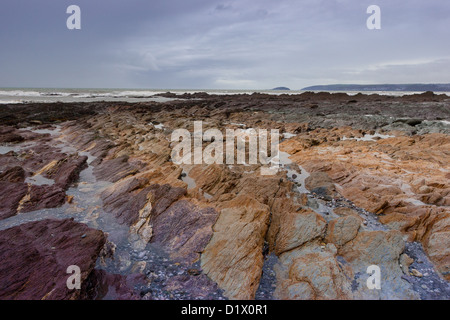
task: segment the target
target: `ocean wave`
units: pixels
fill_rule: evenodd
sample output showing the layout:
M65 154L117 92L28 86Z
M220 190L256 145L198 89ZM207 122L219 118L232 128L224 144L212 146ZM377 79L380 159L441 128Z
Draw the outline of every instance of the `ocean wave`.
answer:
M14 90L0 90L0 96L13 96L22 97L20 96L27 97L37 97L41 96L41 92L36 91L32 91Z
M20 104L24 102L21 100L0 100L0 104Z
M119 91L97 92L81 91L77 92L72 90L68 91L46 91L24 90L0 90L0 97L64 97L68 97L84 99L95 98L106 98L139 97L151 97L157 94L164 93L161 91ZM4 100L3 103L7 103Z
M45 88L41 89L0 89L0 104L36 103L59 102L86 102L99 100L112 101L119 99L126 101L135 101L140 99L156 100L160 99L156 96L167 92L171 92L178 96L185 94L193 94L201 92L205 92L209 94L220 95L246 94L250 95L256 92L274 95L287 94L292 95L304 92L295 90L289 91L255 90L191 90L183 90L157 89L155 90L149 89L59 89ZM399 96L406 95L415 94L415 92L388 92L378 91L376 92L364 92L364 94L373 94ZM351 96L360 92L345 92ZM450 95L446 91L445 94Z

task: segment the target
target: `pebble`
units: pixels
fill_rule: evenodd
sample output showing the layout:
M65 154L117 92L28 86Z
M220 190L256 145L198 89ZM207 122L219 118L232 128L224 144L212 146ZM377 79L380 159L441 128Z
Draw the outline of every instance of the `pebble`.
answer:
M416 269L412 269L411 271L411 275L415 276L416 277L423 277L423 274L419 271Z
M188 274L195 276L197 276L201 274L201 271L197 269L189 269L187 270Z

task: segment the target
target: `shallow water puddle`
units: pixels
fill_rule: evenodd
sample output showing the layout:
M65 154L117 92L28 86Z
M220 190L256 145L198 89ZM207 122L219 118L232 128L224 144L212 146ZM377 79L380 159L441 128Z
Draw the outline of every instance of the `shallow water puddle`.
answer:
M32 127L21 128L18 130L26 131L30 131L34 133L41 134L50 134L51 136L55 136L59 135L61 130L61 126L57 125L53 128L49 129L35 129Z
M0 146L0 154L6 154L12 151L14 152L18 152L23 148L26 146L20 145L8 146L8 145L6 146Z
M56 182L52 179L49 179L44 177L40 174L38 174L31 177L27 177L25 181L25 183L29 183L28 184L40 186L45 185L52 185Z
M0 146L0 154L7 154L7 153L12 151L17 153L22 151L24 149L29 147L33 145L32 143L28 142L21 142L23 143L11 144L7 144Z
M192 168L183 167L183 170L181 176L181 180L187 184L187 188L188 190L193 189L196 187L196 183L194 179L188 175L190 174L189 173Z
M363 137L359 138L347 138L345 135L342 139L343 141L347 140L366 141L376 141L379 139L384 139L391 138L395 137L396 136L389 135L385 135L377 133L373 134L375 135L367 134L366 133ZM379 138L377 139L375 138Z

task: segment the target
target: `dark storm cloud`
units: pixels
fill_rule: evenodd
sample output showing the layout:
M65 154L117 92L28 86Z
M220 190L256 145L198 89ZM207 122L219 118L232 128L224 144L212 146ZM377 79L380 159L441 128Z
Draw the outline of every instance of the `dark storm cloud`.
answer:
M445 0L398 0L316 0L246 1L182 0L146 1L142 0L120 1L81 0L61 1L2 0L0 15L0 86L67 87L138 87L161 88L269 88L281 85L297 89L307 85L333 83L381 83L450 82L450 3ZM81 7L82 15L81 30L67 30L66 25L66 8L73 3ZM366 29L367 7L372 4L380 5L382 14L382 30Z

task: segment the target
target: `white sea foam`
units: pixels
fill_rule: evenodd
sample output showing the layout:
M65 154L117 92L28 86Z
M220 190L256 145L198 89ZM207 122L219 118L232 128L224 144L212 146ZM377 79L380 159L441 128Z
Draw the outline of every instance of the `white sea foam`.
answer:
M184 90L178 89L174 90L166 89L92 89L54 89L50 88L40 89L34 89L18 88L16 89L0 89L0 104L13 103L32 102L84 102L99 101L103 100L108 101L128 101L132 102L143 101L153 101L164 102L168 100L167 98L157 97L156 95L162 94L166 92L170 92L178 96L185 94L193 94L203 92L215 95L228 95L261 93L265 94L276 95L286 94L291 95L300 94L306 91L296 90L287 91L261 90L205 90L201 89L197 90ZM420 94L420 92L406 92L378 91L376 92L362 92L364 94L375 94L396 96L416 94ZM340 92L350 95L355 95L361 92ZM450 92L439 92L439 94L445 94L450 95Z
M21 100L0 100L0 104L19 104L24 102Z
M19 90L0 90L0 96L4 96L23 97L38 97L42 95L41 93L37 91Z

